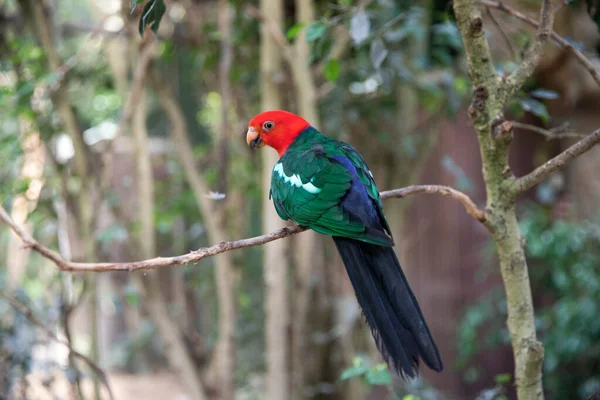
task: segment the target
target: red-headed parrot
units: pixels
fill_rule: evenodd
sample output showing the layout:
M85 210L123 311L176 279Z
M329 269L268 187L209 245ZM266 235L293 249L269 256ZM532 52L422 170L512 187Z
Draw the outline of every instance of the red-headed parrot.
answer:
M281 157L272 170L270 195L279 216L285 220L292 220L322 234L331 235L345 266L359 303L379 349L386 361L402 376L413 377L418 373L419 357L435 372L443 369L441 358L414 295L411 290L392 247L394 243L373 176L362 157L352 146L325 136L302 118L289 112L276 110L261 113L250 121L247 133L247 144L254 149L266 145L275 149Z

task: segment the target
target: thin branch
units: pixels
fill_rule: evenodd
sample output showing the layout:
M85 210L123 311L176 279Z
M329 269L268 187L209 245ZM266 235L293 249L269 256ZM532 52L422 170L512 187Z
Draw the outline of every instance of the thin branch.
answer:
M518 54L514 48L510 39L491 11L491 9L487 6L486 10L489 17L500 33L505 43L507 48L510 52L515 62L519 60Z
M287 227L264 235L233 241L224 241L213 246L196 250L184 255L169 257L159 257L140 261L119 263L81 263L64 260L59 254L36 241L12 220L6 210L0 205L0 219L10 227L23 241L26 245L46 258L54 262L61 271L92 271L96 272L111 271L131 271L152 269L164 267L173 267L192 263L196 263L202 259L233 250L260 245L305 231L309 228L296 225ZM482 223L486 223L486 216L467 195L450 187L435 185L424 185L422 186L410 186L405 188L382 192L380 196L384 199L391 198L401 198L411 195L423 193L428 194L438 194L451 197L461 202L468 214Z
M565 126L560 126L555 128L547 129L534 125L520 122L516 121L509 121L512 127L537 133L542 135L548 140L568 138L581 138L589 136L583 133L565 131Z
M381 197L384 199L391 198L403 198L409 195L420 194L437 194L451 197L459 201L464 207L467 213L480 222L485 223L486 219L484 211L480 210L468 195L450 187L439 185L414 185L403 188L386 191L381 193Z
M585 67L596 82L600 85L600 70L589 60L590 59L568 41L556 33L555 32L551 32L552 39L570 53ZM501 2L497 2L485 0L481 0L481 4L485 6L485 7L498 9L511 15L534 27L539 27L540 23L537 21Z
M518 197L534 186L546 179L553 173L567 165L571 161L591 149L600 142L600 128L570 147L555 157L545 163L530 173L516 180L514 188L514 194Z
M543 53L543 47L551 35L555 14L559 7L553 7L553 0L543 0L540 16L540 21L537 26L537 30L535 40L530 50L517 69L506 78L503 93L502 103L513 96L522 86L531 75L539 63Z
M11 295L5 292L0 292L0 296L7 300L10 305L19 312L23 314L31 323L39 328L50 338L56 342L65 346L69 349L71 354L85 362L101 381L106 388L110 399L114 399L114 397L105 372L92 360L88 357L74 349L69 342L61 339L38 318L29 307ZM0 214L3 218L4 209L0 209Z

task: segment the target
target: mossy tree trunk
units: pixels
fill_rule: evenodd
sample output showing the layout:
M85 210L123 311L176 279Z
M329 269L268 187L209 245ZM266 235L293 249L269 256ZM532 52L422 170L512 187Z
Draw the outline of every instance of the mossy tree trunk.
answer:
M479 2L475 0L455 0L454 7L457 23L463 39L467 61L468 71L473 84L473 95L469 111L480 145L487 199L486 208L486 226L491 233L496 244L508 307L508 324L515 362L515 381L519 399L543 399L542 378L541 368L544 354L543 346L536 336L534 311L528 269L524 249L525 242L519 227L515 207L517 198L522 192L518 183L508 164L508 156L513 133L511 124L504 119L503 110L508 99L517 92L533 71L542 54L542 48L551 31L554 13L552 2L547 0L543 2L541 23L534 42L521 65L510 76L500 76L495 70L485 33Z

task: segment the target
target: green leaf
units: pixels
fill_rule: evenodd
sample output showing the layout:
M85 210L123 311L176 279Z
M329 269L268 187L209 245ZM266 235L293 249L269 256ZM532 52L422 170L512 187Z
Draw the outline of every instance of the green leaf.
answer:
M130 306L135 307L139 306L140 301L139 294L133 285L129 284L125 287L124 294L124 298L125 300Z
M312 42L317 40L324 36L326 32L327 28L323 23L319 22L315 22L308 26L306 33L306 41L308 42Z
M29 188L29 186L31 182L31 178L25 177L20 177L13 182L13 193L16 194L22 194L26 192Z
M530 96L535 97L541 99L550 99L548 100L556 99L560 96L557 92L545 89L537 89L530 92Z
M365 364L364 360L360 357L354 357L353 362L353 366L344 370L341 375L340 380L346 380L357 376L361 376L368 372L369 370Z
M164 0L150 0L144 7L142 13L139 24L139 34L143 37L146 26L150 26L152 31L156 34L159 28L161 20L163 16L166 11L166 5Z
M298 23L291 27L287 32L286 36L288 40L293 40L299 33L301 29L305 27L305 24L301 23Z
M337 80L340 74L340 62L336 59L329 59L326 64L324 70L324 75L327 80L331 82L333 82Z
M540 118L544 122L548 122L550 117L547 109L545 105L541 102L532 98L527 98L525 99L521 99L520 102L521 107L526 111Z
M363 375L368 372L368 369L363 365L356 367L352 367L344 370L341 375L340 380L346 380L354 377Z
M379 364L368 371L366 375L366 379L369 384L374 385L390 385L392 382L392 377L388 369L386 364Z
M511 374L509 373L503 373L505 374L500 374L496 375L494 379L496 383L502 385L510 383L511 379Z

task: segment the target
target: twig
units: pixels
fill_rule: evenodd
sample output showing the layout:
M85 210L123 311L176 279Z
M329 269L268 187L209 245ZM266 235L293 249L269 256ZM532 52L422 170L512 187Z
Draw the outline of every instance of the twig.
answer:
M559 7L553 7L553 0L543 0L540 16L540 21L537 25L537 30L535 39L531 48L517 69L506 78L500 99L502 103L513 96L522 86L526 80L533 72L541 59L543 51L543 47L551 35L554 18L554 16Z
M81 302L84 297L88 281L84 279L82 291L76 301L72 304L70 304L69 300L65 298L66 289L64 284L64 280L61 280L62 284L61 297L61 320L63 327L65 338L67 343L72 344L73 342L69 323L73 312ZM69 366L74 372L74 385L80 399L84 399L81 384L81 372L77 367L75 360L75 355L69 346L69 354L68 356ZM66 278L73 278L73 275L67 275Z
M519 59L518 54L515 50L510 39L491 11L490 7L486 7L487 14L500 33L508 49L512 55L514 62L518 62Z
M519 196L537 184L541 182L554 172L564 167L571 161L591 149L600 142L600 128L570 147L555 157L545 163L530 173L516 180L514 187L514 195Z
M480 222L484 223L486 219L485 213L479 209L469 196L464 193L450 187L439 185L413 185L403 188L386 191L381 193L381 197L384 199L391 198L402 198L409 195L420 194L438 194L451 197L459 201L464 207L467 213Z
M287 227L264 235L233 241L226 241L182 255L170 257L159 257L140 261L119 263L81 263L64 260L59 254L36 241L12 220L6 210L0 205L0 220L4 221L23 241L26 245L46 258L54 262L61 271L93 271L97 272L110 271L131 271L178 266L197 262L204 258L209 257L232 250L260 245L305 231L309 228L296 225ZM425 185L423 186L410 186L405 188L382 192L380 196L384 199L391 198L402 198L410 195L422 193L429 194L438 194L454 198L460 202L469 214L481 222L486 222L485 213L477 207L473 201L465 194L449 187L436 185Z
M388 21L382 26L378 29L370 34L364 41L365 42L366 42L383 34L397 23L406 17L406 13L402 13L397 15L393 18Z
M88 357L74 349L69 342L61 339L38 318L28 306L22 303L14 297L6 292L0 291L0 297L3 297L15 309L24 315L31 323L39 328L49 337L56 342L67 347L72 355L83 360L98 377L106 388L110 399L113 400L114 397L105 372L92 360ZM0 209L0 214L4 213L4 209Z
M567 138L582 138L588 136L588 134L579 133L577 132L565 132L564 127L560 126L555 128L550 129L546 129L539 127L535 125L524 123L516 121L510 121L510 124L515 128L526 130L533 132L538 133L544 136L547 140Z
M575 56L580 63L585 67L596 82L600 85L600 72L596 66L579 50L565 39L556 33L552 31L551 34L552 39L566 50ZM498 9L511 15L534 27L539 27L539 22L512 8L501 2L490 1L486 0L481 0L481 4L486 7Z

